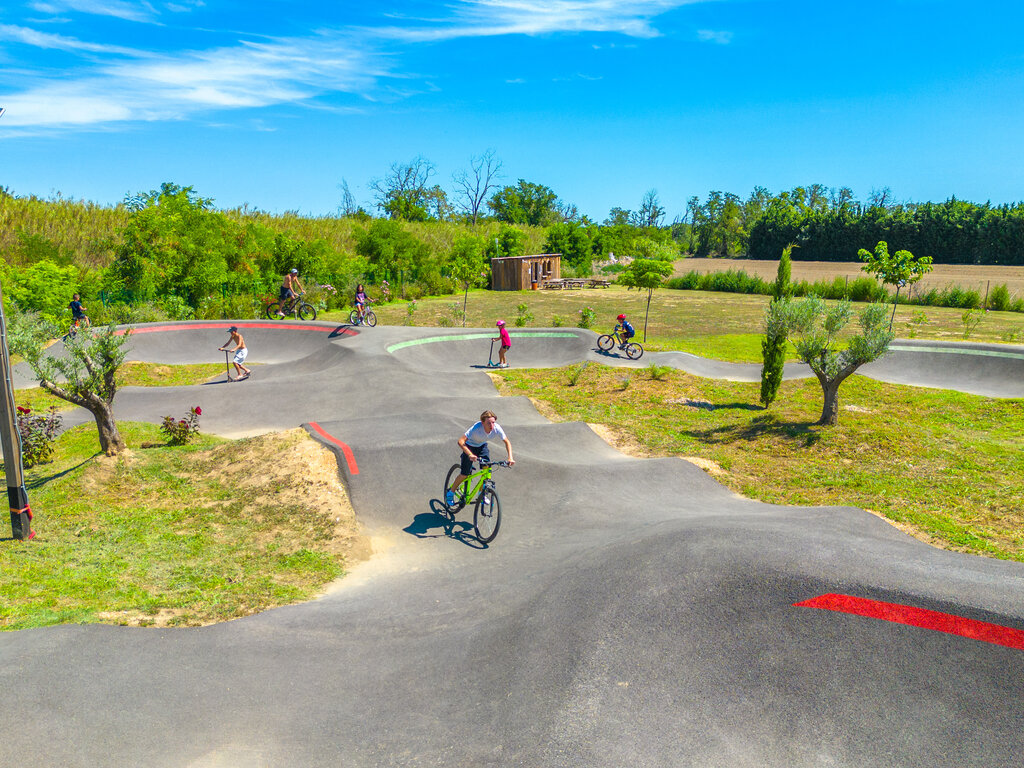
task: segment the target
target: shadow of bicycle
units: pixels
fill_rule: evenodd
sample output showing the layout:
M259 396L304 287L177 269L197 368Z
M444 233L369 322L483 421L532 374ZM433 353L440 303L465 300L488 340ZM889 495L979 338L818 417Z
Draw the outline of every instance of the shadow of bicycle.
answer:
M446 537L460 542L475 549L488 549L487 545L479 541L476 536L474 527L471 522L457 519L446 511L445 505L439 499L431 499L429 503L431 511L417 514L411 522L403 531L418 538L428 539Z

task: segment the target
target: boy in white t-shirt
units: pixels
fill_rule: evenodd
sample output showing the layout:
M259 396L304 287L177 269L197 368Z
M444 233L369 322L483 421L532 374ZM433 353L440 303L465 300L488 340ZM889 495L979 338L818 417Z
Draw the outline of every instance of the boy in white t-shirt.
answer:
M489 409L480 414L480 420L467 430L465 434L458 439L458 444L462 452L460 473L446 493L446 502L450 507L456 503L455 491L473 471L473 462L478 459L484 462L490 462L488 446L488 441L499 439L503 441L506 449L509 466L514 465L511 443L497 422L495 414Z

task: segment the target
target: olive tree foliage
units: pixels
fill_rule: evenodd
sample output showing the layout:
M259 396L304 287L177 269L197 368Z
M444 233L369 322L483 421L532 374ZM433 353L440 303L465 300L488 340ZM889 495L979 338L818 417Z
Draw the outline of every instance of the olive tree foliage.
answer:
M846 347L841 349L838 336L854 316L849 300L841 301L829 306L819 297L811 296L801 300L782 299L769 304L766 320L767 333L795 335L794 345L801 360L810 366L822 387L824 399L819 425L836 425L838 421L838 391L842 383L862 365L877 359L886 351L894 335L886 326L887 307L882 304L869 304L861 312L859 318L861 332L848 339Z
M772 312L768 307L765 325L765 337L762 342L763 365L761 375L761 386L760 401L766 408L775 400L783 377L785 357L788 340L788 332L784 324L768 322ZM771 304L790 298L794 292L791 280L791 252L795 245L791 244L784 249L779 262L776 281L773 286Z
M671 262L657 259L635 258L620 275L618 282L622 284L640 289L647 289L648 294L645 315L643 340L646 342L649 311L653 291L663 283L666 278L672 274L673 267Z
M891 255L888 251L888 244L884 241L879 241L873 253L863 249L858 250L858 257L867 263L861 269L873 275L882 282L896 287L896 293L894 297L892 314L888 323L891 331L900 289L905 285L916 283L932 269L932 258L927 256L915 258L909 251L900 250Z
M393 163L388 173L382 178L372 179L369 184L377 207L392 219L411 221L424 221L430 218L431 208L437 208L437 187L433 188L428 187L429 180L435 173L435 166L421 155L406 163Z
M90 411L95 419L101 451L108 455L114 455L125 449L125 443L118 430L111 405L117 389L115 376L127 353L125 345L131 331L119 334L113 324L106 328L80 331L76 336L65 340L63 354L51 355L44 345L57 334L57 328L34 313L14 310L9 314L8 343L11 351L24 357L43 389L60 398Z
M483 155L470 157L470 169L462 169L453 174L452 179L457 191L457 204L472 224L477 224L481 208L492 191L496 189L497 181L501 176L502 161L496 157L495 149L488 149Z

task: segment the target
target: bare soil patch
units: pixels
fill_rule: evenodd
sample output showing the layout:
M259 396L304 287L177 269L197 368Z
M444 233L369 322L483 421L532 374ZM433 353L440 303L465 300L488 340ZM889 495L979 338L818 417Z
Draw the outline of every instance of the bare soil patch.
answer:
M1014 298L1024 295L1024 266L968 265L940 265L933 265L933 270L914 286L915 293L933 288L940 289L953 285L979 291L984 297L987 286L993 287L1005 283ZM676 262L675 274L679 276L694 270L702 274L740 270L772 282L777 275L778 260L721 259L717 258L688 258ZM813 282L847 276L851 280L865 275L860 262L821 262L792 260L792 280Z

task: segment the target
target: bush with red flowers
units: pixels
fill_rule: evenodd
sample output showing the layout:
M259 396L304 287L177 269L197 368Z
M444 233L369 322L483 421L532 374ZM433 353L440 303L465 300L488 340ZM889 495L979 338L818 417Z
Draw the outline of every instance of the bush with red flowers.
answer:
M54 406L45 414L34 414L30 407L22 406L17 406L17 424L22 447L22 456L23 466L28 468L47 461L52 457L54 450L53 443L63 420Z
M198 406L191 408L187 417L179 420L171 416L165 416L161 425L161 430L167 437L171 445L184 445L199 434L199 418L202 414L202 409Z

